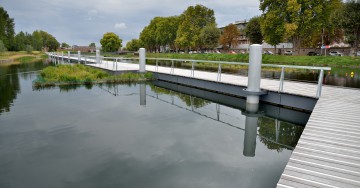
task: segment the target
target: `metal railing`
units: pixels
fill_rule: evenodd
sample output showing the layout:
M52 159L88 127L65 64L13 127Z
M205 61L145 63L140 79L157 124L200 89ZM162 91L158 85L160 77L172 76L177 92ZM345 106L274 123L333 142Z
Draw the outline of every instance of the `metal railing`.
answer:
M191 63L190 77L195 78L195 64L200 63L210 63L217 64L217 74L216 81L220 82L221 78L223 65L232 65L249 66L249 63L239 62L216 61L204 60L182 59L158 58L146 58L146 60L151 60L155 61L155 72L159 72L160 61L166 61L171 62L169 74L175 74L175 62L186 63ZM316 70L320 71L317 83L317 88L315 97L318 98L321 96L323 77L324 79L324 70L331 70L331 67L324 67L304 66L284 65L266 64L262 64L262 67L268 67L277 68L281 69L281 72L279 80L279 85L278 92L284 92L284 85L286 69L299 69L312 70ZM100 64L112 62L113 64L113 70L118 70L117 64L122 62L124 60L131 60L136 61L140 60L137 58L111 57L106 57L100 56ZM84 63L89 62L96 63L96 56L78 56L78 54L71 54L70 57L72 59L78 58L79 64L84 57ZM54 56L59 57L59 54L49 53L49 56ZM69 58L65 54L63 58ZM94 62L89 60L94 58ZM110 67L105 67L108 68Z

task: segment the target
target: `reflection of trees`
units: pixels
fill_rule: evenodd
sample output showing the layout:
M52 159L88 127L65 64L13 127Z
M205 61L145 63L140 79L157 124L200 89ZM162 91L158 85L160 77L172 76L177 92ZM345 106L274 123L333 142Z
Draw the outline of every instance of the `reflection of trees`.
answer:
M20 93L19 73L22 72L27 72L40 70L45 66L43 62L39 61L40 62L30 63L11 64L9 65L0 65L0 113L10 111L10 107L13 102L16 98L18 93ZM21 74L22 78L26 80L30 79L32 77L28 75L30 74Z
M13 102L20 90L19 78L17 74L11 74L12 70L11 69L13 68L5 66L0 66L0 113L10 111L10 106Z
M277 125L276 120L269 118L265 117L260 117L258 123L259 130L258 128L259 135L263 136L261 138L260 136L260 141L266 145L268 149L277 150L278 152L283 150L284 148L289 149L283 146L284 145L295 147L301 135L304 128L304 127L289 123L280 121L279 120ZM283 144L281 145L280 145L275 143L269 140L277 141L276 142L281 144Z
M153 85L150 85L152 91L153 91L158 94L164 94L174 96L176 96L181 100L189 107L200 108L205 106L211 103L211 102L208 101L200 98L189 96L191 95L184 94L174 91L163 88L158 87Z

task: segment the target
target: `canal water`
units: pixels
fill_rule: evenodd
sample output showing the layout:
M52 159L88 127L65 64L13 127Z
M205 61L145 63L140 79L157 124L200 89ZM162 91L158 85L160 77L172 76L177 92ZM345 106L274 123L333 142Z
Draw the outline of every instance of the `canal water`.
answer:
M0 65L0 187L53 187L77 187L152 187L156 188L167 187L250 187L254 188L275 187L284 169L309 117L309 114L264 104L260 105L257 116L246 114L245 100L184 87L180 88L167 83L155 82L144 84L110 84L69 87L35 88L31 85L38 73L46 64L38 62L8 66ZM246 124L248 118L256 119L256 124Z

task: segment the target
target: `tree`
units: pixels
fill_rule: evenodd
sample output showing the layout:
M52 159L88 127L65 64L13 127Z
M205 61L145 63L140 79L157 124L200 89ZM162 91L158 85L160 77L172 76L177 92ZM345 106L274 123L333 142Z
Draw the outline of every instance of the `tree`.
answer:
M89 47L96 47L95 43L93 42L89 44Z
M7 50L3 42L2 41L1 39L0 41L0 52L4 52L7 51Z
M34 49L35 50L40 51L44 49L45 50L51 51L55 51L60 47L60 43L56 40L56 38L52 36L52 35L44 31L40 30L35 30L32 35L32 45L31 45Z
M70 46L70 45L64 42L61 44L62 49L63 48L69 48Z
M270 44L275 45L281 42L291 39L294 47L294 51L297 51L301 46L305 46L314 34L315 33L320 33L325 26L329 24L330 17L331 13L337 6L340 2L340 0L301 0L303 1L291 0L286 1L280 0L260 0L260 8L263 12L261 22L262 31L265 41Z
M141 47L141 43L140 40L136 39L133 39L126 44L126 49L130 51L136 51Z
M238 29L236 25L232 24L230 24L225 27L221 36L220 37L220 44L222 44L225 49L229 49L234 46L238 45L239 42L238 38L239 38L241 34L239 29Z
M14 19L9 17L9 16L6 10L2 7L0 7L0 40L2 40L6 48L10 50L13 50L14 39L15 33L14 28L15 24L14 23Z
M30 54L31 52L32 54L33 49L34 48L30 45L26 45L25 48L26 52Z
M210 24L201 30L200 37L202 41L202 43L204 47L209 49L213 49L218 46L218 44L221 33L220 29L217 28L216 24Z
M249 38L251 44L262 44L263 40L263 36L261 30L260 20L261 18L257 16L252 18L251 18L247 24L246 27L245 31L245 35Z
M211 24L215 24L215 20L214 11L202 5L196 5L195 7L193 6L188 7L182 14L180 17L180 23L179 27L177 31L177 36L175 41L176 45L187 50L193 48L197 49L202 47L202 41L200 35L202 29Z
M345 3L344 6L342 17L342 25L345 31L345 34L347 38L347 41L351 44L352 48L352 51L357 52L360 42L360 2L352 0Z
M123 46L120 44L122 43L122 39L119 38L119 36L112 32L109 32L104 34L102 39L100 41L101 46L102 44L102 48L104 52L112 52L116 51Z

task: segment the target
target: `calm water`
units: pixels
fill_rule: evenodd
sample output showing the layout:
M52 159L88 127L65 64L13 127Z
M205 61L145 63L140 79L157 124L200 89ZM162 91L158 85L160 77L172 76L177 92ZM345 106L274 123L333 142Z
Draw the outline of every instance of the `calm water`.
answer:
M164 83L156 83L129 85L101 85L39 89L32 88L32 81L36 78L37 72L28 72L43 69L43 63L35 63L0 67L0 187L53 187L98 187L216 187L275 187L280 176L303 129L309 115L263 104L259 108L265 116L255 117L247 117L243 114L244 100L182 87L185 93L167 89L173 87ZM296 117L288 122L282 121L291 116ZM257 124L245 124L251 120ZM217 99L212 103L211 98Z

